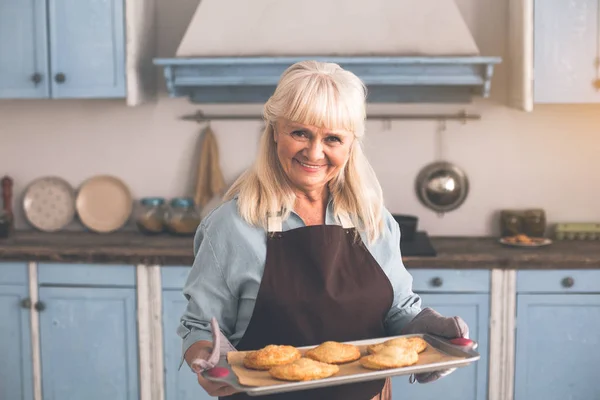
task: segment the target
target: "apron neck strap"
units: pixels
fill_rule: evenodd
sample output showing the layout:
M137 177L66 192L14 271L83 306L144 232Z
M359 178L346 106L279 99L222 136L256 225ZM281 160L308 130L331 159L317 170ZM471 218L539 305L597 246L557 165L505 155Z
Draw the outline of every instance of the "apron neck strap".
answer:
M275 213L269 213L267 216L267 231L270 233L278 232L282 232L282 214L281 212L277 212Z
M269 233L282 232L283 228L282 227L282 215L281 211L276 213L269 213L267 216L267 230ZM346 212L341 212L338 216L339 220L341 224L344 229L354 228L355 226Z

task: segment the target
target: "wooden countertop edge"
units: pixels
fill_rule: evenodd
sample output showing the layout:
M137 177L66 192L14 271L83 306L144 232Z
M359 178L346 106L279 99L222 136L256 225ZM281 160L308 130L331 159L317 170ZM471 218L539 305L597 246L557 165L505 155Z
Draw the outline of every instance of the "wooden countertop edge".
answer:
M191 237L180 238L169 236L146 236L133 232L119 232L111 234L97 234L86 232L64 232L51 234L28 231L19 232L6 239L0 239L0 262L50 262L144 265L191 266L193 262L193 241ZM600 241L593 242L577 241L555 241L551 246L535 248L517 248L507 247L498 243L498 239L493 237L431 237L432 243L437 252L436 257L403 257L406 268L442 269L600 269Z

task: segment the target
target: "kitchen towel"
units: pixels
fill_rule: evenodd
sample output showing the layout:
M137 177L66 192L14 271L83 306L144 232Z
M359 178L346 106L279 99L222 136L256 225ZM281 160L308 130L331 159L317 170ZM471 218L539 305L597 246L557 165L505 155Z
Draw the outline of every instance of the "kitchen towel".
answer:
M221 194L225 187L223 175L220 168L218 146L213 132L209 123L204 131L201 146L198 168L198 172L196 188L194 199L195 203L198 207L203 208L213 197Z

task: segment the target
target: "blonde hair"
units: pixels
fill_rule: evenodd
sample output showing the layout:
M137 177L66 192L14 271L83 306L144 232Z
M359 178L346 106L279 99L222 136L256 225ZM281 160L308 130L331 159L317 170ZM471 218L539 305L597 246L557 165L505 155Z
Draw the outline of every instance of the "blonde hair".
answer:
M342 212L347 213L358 230L366 233L369 241L374 241L380 236L383 229L383 197L380 184L362 149L362 142L365 132L366 106L366 89L362 81L355 75L336 64L313 61L303 61L292 65L283 73L274 93L265 104L263 115L266 127L261 136L257 159L252 167L236 180L225 195L225 202L238 195L238 207L241 217L250 224L266 227L267 214L282 211L284 219L288 217L294 206L296 196L288 181L278 158L274 134L274 126L279 117L302 124L333 129L342 129L354 133L355 139L350 150L349 159L338 175L327 184L333 199L335 217Z

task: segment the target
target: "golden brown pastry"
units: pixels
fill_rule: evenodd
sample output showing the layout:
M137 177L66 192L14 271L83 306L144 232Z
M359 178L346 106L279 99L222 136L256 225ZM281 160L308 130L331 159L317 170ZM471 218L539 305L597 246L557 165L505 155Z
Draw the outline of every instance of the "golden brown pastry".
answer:
M269 345L259 350L249 352L245 357L243 362L245 367L258 370L268 370L273 367L290 363L300 358L301 354L299 350L292 346L286 345Z
M420 337L401 337L399 338L391 339L386 341L382 343L374 344L367 347L367 351L371 354L377 353L385 347L392 346L397 347L401 347L413 350L419 353L423 352L427 347L427 342Z
M361 355L359 347L350 344L340 343L332 341L327 341L316 347L307 351L305 356L314 360L330 364L340 364L350 362L359 359Z
M359 363L366 368L376 370L398 368L412 365L418 362L418 355L416 351L402 347L386 346L383 349L376 353L360 358Z
M274 378L281 380L292 381L306 381L327 378L339 372L339 366L324 363L307 358L301 358L289 364L274 367L269 370L269 374Z

